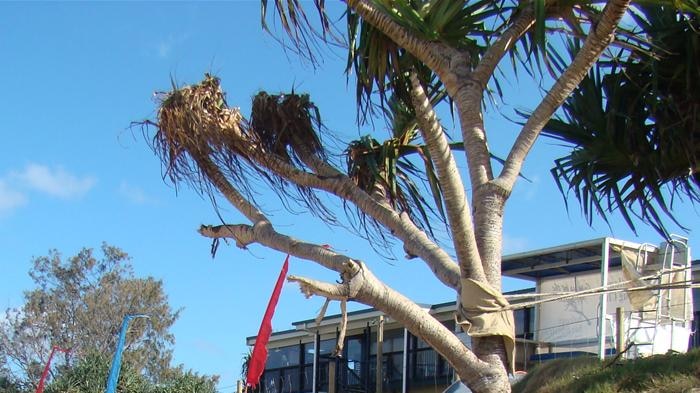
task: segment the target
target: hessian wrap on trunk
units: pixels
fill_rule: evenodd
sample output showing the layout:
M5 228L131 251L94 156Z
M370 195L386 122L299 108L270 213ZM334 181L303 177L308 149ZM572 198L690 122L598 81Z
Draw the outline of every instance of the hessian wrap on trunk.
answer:
M507 367L509 372L514 372L515 338L514 319L512 310L502 310L510 305L501 293L486 283L479 282L469 278L462 278L459 302L457 323L461 325L464 331L472 337L497 336L502 336L504 343L508 363Z
M267 357L267 350L266 346L270 337L272 329L271 320L273 316L288 269L289 254L287 255L267 307L257 335L253 351L249 362L246 380L246 384L253 387L257 386L264 369Z

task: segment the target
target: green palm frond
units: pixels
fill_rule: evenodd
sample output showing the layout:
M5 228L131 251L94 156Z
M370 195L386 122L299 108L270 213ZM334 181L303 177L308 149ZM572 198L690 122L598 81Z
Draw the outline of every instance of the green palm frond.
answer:
M371 194L375 192L378 186L383 193L382 197L387 199L390 204L399 211L406 212L417 225L432 235L433 229L431 223L436 219L440 222L445 223L444 209L442 205L442 196L435 169L425 147L414 143L417 136L414 132L413 136L406 134L399 137L389 139L381 143L375 139L368 136L363 137L351 143L346 151L347 169L349 177L362 189ZM430 193L432 202L428 202L424 196L426 192ZM413 157L419 157L417 162ZM422 164L419 168L418 163Z
M551 120L545 128L544 134L574 146L570 154L557 160L552 172L562 193L572 191L581 204L590 223L594 214L600 214L606 221L609 213L618 210L629 226L635 230L633 216L648 224L665 236L669 236L663 217L682 227L672 212L672 204L675 197L686 198L693 203L700 202L700 127L700 95L700 26L697 15L681 16L675 8L654 6L646 7L639 6L638 14L649 40L653 45L654 55L630 57L622 61L601 63L582 82L577 90L563 105L564 117Z
M410 103L408 73L410 69L415 69L421 79L433 92L442 91L442 85L431 71L377 29L361 20L352 10L348 9L347 18L349 50L346 71L355 75L357 79L356 93L361 122L365 120L373 111L372 105L375 95L380 107L386 106L390 96L388 92L401 97L405 102ZM490 0L482 0L461 2L450 0L376 0L375 5L400 25L422 38L432 41L439 41L468 53L474 66L484 50L484 37L488 37L493 33L487 26L487 22L503 10L498 3Z
M566 45L552 45L549 39L550 35L563 33L566 41L576 40L581 44L590 30L599 20L606 2L601 0L560 0L556 1L534 0L530 2L521 2L518 8L511 14L511 19L516 18L525 7L532 7L535 15L534 28L528 31L511 50L510 56L513 69L517 71L517 65L521 64L526 72L534 76L535 71L547 70L550 75L556 76L557 67L555 57L565 57ZM654 8L663 8L680 14L691 15L700 15L698 0L643 0L634 2L628 13L637 24L629 27L625 22L617 28L615 41L611 42L611 47L623 49L631 56L650 56L654 54L654 46L643 32L648 30L643 18L635 18L635 9ZM504 23L502 29L509 24Z

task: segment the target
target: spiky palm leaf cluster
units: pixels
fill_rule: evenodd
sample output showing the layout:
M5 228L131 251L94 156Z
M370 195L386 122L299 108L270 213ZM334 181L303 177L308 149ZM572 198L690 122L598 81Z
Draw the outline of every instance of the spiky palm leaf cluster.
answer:
M552 172L562 192L572 191L581 204L589 221L596 212L605 218L610 211L618 210L631 228L635 229L631 215L635 215L651 225L664 236L669 236L662 216L668 217L678 224L671 212L673 197L685 196L692 202L700 202L700 130L697 125L700 120L700 26L697 15L680 17L674 8L640 7L633 15L648 35L653 48L651 55L630 57L623 61L603 63L593 70L563 107L565 119L554 119L545 127L545 134L573 145L572 152L556 161Z
M418 144L401 144L400 139L390 139L381 144L368 136L352 143L348 149L348 170L350 175L362 189L370 193L375 192L379 188L392 207L398 211L407 213L413 222L432 236L435 222L446 224L441 197L441 190L431 161L426 147ZM420 163L428 167L427 169L409 158L416 155L420 157ZM425 194L432 194L433 198L432 202L425 198Z
M413 69L434 94L442 90L442 84L431 70L397 45L383 33L362 19L353 10L347 9L347 22L349 47L346 71L349 75L352 71L357 78L356 89L357 104L363 120L372 113L372 104L375 94L378 99L378 105L382 107L388 104L390 99L398 98L404 102L410 104L408 72ZM433 41L439 41L468 53L470 60L474 66L485 49L483 37L487 37L493 32L486 27L486 21L495 14L496 10L488 6L494 3L490 0L480 0L472 2L460 2L452 0L382 0L376 2L376 6L399 24L423 38Z
M419 143L418 134L415 124L406 123L400 119L396 119L392 124L405 127L402 134L397 132L397 136L380 142L368 135L351 142L346 150L347 175L365 192L387 201L395 210L407 213L413 222L433 236L434 222L446 223L446 219L443 211L442 193L433 164L426 146ZM427 200L425 195L432 195L432 201Z

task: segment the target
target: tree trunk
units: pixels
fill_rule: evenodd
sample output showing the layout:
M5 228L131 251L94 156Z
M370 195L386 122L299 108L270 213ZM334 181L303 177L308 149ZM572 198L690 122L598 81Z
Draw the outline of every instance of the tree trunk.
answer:
M506 366L507 361L507 357L503 340L500 336L489 336L491 337L472 338L472 348L476 356L484 362L490 365L495 374L492 379L483 381L484 383L468 385L475 393L488 392L509 393L511 389Z

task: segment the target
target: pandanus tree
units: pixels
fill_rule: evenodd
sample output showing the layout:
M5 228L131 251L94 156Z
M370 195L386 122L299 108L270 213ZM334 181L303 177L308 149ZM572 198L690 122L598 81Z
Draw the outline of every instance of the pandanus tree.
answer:
M165 173L175 182L186 181L203 192L220 194L250 222L200 227L200 233L217 243L222 238L234 239L239 248L257 244L311 261L340 274L340 282L328 283L306 277L288 276L308 296L364 303L388 314L442 354L474 392L510 392L507 374L511 369L514 338L513 317L501 292L501 260L503 213L526 157L545 126L552 136L560 123L549 122L562 105L576 106L571 97L584 94L592 70L603 54L609 64L632 62L656 44L645 30L653 23L650 14L635 12L632 27L617 28L630 6L630 0L590 2L560 1L511 2L435 0L347 0L345 44L349 47L347 69L357 81L358 121L384 115L390 134L384 141L377 133L347 143L345 169L334 163L325 143L332 135L322 122L319 110L307 95L261 93L254 97L251 115L247 118L237 109L228 105L218 79L208 74L202 82L161 94L157 119L146 123L154 128L153 148L163 161ZM321 245L294 238L276 228L256 201L261 186L275 191L287 208L303 208L326 222L342 224L348 222L371 242L396 240L410 256L424 261L439 281L459 294L458 317L461 325L472 337L471 348L414 302L383 283L370 269L370 264ZM499 69L506 62L535 76L551 75L551 83L543 98L527 116L506 157L497 160L489 149L483 114L487 95L502 95ZM318 22L309 16L298 1L263 1L263 20L276 16L295 50L307 60L314 61L320 43L344 39L326 12L325 1L315 0ZM460 136L449 139L433 108L448 103L459 122ZM685 21L698 10L694 0L652 5ZM571 59L565 62L558 45L551 45L553 35L561 35L571 42ZM442 222L447 227L451 244L443 244L433 234L434 225ZM327 194L343 202L345 219L325 204ZM454 157L464 153L468 170L460 173ZM599 75L615 75L610 68ZM576 117L575 112L565 111L565 116Z
M669 237L663 216L682 226L672 213L673 198L685 198L694 203L700 201L700 94L700 21L696 13L680 17L673 7L654 7L642 4L629 12L647 37L646 49L621 60L600 62L593 68L563 105L563 116L550 121L545 128L544 134L574 146L571 153L557 160L552 171L562 191L571 190L582 205L584 212L590 221L596 212L605 218L608 211L618 210L631 228L635 228L632 217L636 215L656 229L662 236Z

